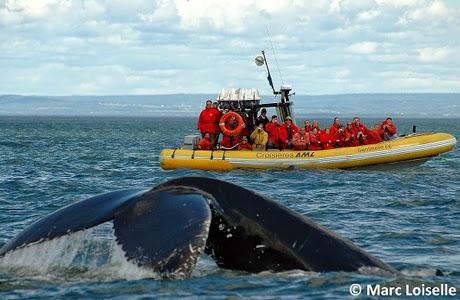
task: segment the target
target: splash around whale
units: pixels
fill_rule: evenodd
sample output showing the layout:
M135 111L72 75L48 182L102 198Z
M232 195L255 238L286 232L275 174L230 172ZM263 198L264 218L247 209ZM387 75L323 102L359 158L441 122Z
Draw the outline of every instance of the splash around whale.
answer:
M173 279L190 277L200 256L205 252L222 268L250 272L300 270L319 272L338 271L357 271L363 268L377 268L389 273L396 273L394 269L347 240L307 218L296 213L268 198L255 192L228 182L204 177L181 177L164 183L150 189L129 189L102 194L64 207L29 226L0 249L0 258L31 246L51 241L95 227L107 222L113 222L113 231L116 241L126 259L141 268L150 270L160 278Z

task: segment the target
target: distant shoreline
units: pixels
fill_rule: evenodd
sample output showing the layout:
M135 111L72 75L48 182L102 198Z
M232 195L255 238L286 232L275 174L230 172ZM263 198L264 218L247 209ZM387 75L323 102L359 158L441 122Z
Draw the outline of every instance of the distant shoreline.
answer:
M197 116L202 109L204 101L208 99L215 99L215 94L174 94L170 95L138 95L96 96L30 96L8 95L0 96L0 116L103 116L114 117L118 116L147 117L176 117ZM397 118L460 118L460 93L418 93L396 94L392 93L380 94L351 94L314 96L310 95L297 95L293 97L295 115L322 117L326 118L336 116L351 117L356 116L376 118L390 116ZM262 96L262 103L274 101L274 96ZM268 115L276 114L274 110L269 110Z

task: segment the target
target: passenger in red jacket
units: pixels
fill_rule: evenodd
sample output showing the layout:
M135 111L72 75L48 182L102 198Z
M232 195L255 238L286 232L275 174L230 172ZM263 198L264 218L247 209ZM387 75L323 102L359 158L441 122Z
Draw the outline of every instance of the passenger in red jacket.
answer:
M381 134L382 129L381 128L381 124L376 124L373 129L368 131L368 133L365 138L365 143L366 145L370 144L374 144L378 143L382 141Z
M359 132L362 132L363 135L367 135L365 134L370 130L362 123L361 122L359 117L355 117L354 119L353 117L353 129L356 136L357 136Z
M199 141L198 145L198 149L201 150L212 150L214 144L214 140L213 140L208 132L207 131L204 135L204 137Z
M310 121L309 120L305 120L304 123L304 127L306 132L309 133L312 131L313 127Z
M353 120L353 124L354 144L356 146L363 145L365 142L365 138L369 131L369 130L362 122L361 124L360 118L356 117Z
M315 128L316 128L319 133L322 129L321 129L319 121L316 121L316 120L312 122L312 129Z
M385 140L389 140L395 137L396 137L397 131L397 129L393 122L391 117L389 117L382 123L383 135L383 139Z
M232 136L224 134L220 144L223 148L228 149L235 149L237 145L241 140L241 132L240 134L236 136ZM232 118L226 123L226 128L233 130L237 127L238 123L237 123L236 119Z
M295 134L294 135L292 141L292 145L294 150L307 150L309 146L310 142L310 133L306 132L305 128L304 127L300 127L298 132Z
M318 130L315 126L309 135L310 141L309 149L312 150L320 150L322 149L321 144L321 142L318 135Z
M208 100L206 103L206 107L200 114L197 126L197 128L201 133L204 138L205 133L208 132L213 140L217 137L220 132L219 126L219 122L222 114L215 106L214 108L212 101Z
M280 136L281 126L278 122L278 119L276 115L272 115L271 122L266 124L265 129L265 130L268 134L268 139L267 148L270 149L280 149Z
M243 135L242 140L239 144L239 150L247 150L252 151L252 146L248 141L248 140L247 136L244 136Z
M318 133L318 137L321 143L321 147L323 150L332 149L333 149L332 142L329 129L324 130L326 131L322 131Z
M292 139L294 135L298 132L298 127L294 124L293 124L291 116L287 116L284 123L281 127L280 134L280 148L283 149L291 149L292 147Z
M347 126L344 131L345 137L345 141L344 139L345 145L346 147L357 146L359 146L359 142L356 138L355 131L353 125L354 124L350 122L346 124L348 125Z
M335 148L343 147L347 146L346 139L346 137L343 126L342 128L341 126L337 131L334 136L331 136L332 144Z
M342 127L340 120L338 117L335 117L332 124L329 129L329 133L331 137L335 136L340 127Z
M237 149L237 145L241 142L242 139L240 135L236 136L233 136L223 135L223 137L221 141L221 146L226 149Z

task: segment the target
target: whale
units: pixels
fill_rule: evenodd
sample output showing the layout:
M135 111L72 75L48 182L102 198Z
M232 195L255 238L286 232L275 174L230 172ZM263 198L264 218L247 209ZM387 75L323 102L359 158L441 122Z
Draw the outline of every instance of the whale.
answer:
M364 268L374 268L390 274L397 273L395 269L351 242L305 216L299 214L260 193L223 180L205 177L191 176L172 179L151 188L135 188L109 192L70 204L31 224L0 248L0 257L17 250L97 226L106 222L112 222L116 242L120 245L126 259L140 267L149 269L164 279L189 278L201 255L206 254L213 259L220 268L256 273L264 271L278 272L298 269L315 272L328 272L335 271L358 272Z

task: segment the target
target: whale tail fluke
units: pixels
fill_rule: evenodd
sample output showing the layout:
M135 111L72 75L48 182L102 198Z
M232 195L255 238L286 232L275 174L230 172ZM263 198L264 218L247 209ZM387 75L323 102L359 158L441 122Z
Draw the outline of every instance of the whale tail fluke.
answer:
M126 259L140 267L151 270L162 278L184 278L190 276L202 252L209 254L220 267L250 272L273 271L282 271L296 269L318 272L337 271L358 271L363 268L378 268L394 274L395 270L346 239L307 218L296 213L268 198L255 192L228 182L204 177L183 177L168 181L152 189L134 189L112 192L93 197L67 206L34 223L0 249L0 257L6 253L35 243L39 243L93 227L108 221L113 221L114 236Z

